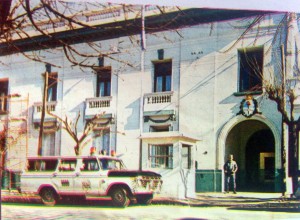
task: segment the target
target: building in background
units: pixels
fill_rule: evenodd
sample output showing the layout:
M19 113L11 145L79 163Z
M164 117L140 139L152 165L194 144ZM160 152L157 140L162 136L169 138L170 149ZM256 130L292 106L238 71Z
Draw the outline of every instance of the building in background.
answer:
M228 154L233 154L239 166L237 177L237 191L252 191L275 192L281 191L282 178L282 118L276 107L276 103L268 99L264 92L265 79L271 81L280 74L281 56L280 45L286 45L288 28L282 24L286 14L259 11L220 10L187 8L180 10L174 8L162 15L156 7L150 6L146 8L145 22L147 32L143 34L140 28L128 29L128 33L114 29L98 29L93 31L77 30L63 32L56 37L70 37L70 42L81 50L86 50L81 43L89 41L101 46L102 51L113 51L109 57L100 57L89 61L95 64L93 68L80 68L71 64L65 56L62 49L58 44L53 48L40 48L25 39L19 43L21 49L26 52L33 50L41 56L47 53L47 59L61 68L53 66L48 69L47 107L50 112L63 118L75 119L80 112L78 132L82 132L85 123L96 114L103 114L98 123L87 139L83 154L88 155L91 147L96 147L96 153L104 150L108 153L113 151L122 158L128 167L134 169L153 170L161 173L164 181L162 193L179 198L193 197L196 192L223 191L223 179L222 168ZM0 98L1 123L12 123L11 114L16 110L25 116L26 131L22 151L18 145L11 144L6 155L6 169L9 174L19 173L24 167L25 156L33 156L38 154L38 140L41 117L44 83L45 64L29 60L16 51L12 51L2 42L1 62L5 64L0 66L0 97L6 97L12 94L20 94L16 99L27 98L27 105L17 109L8 101L14 98ZM41 155L74 155L74 142L54 116L46 114ZM100 15L89 13L90 17L94 16L93 25L105 25L109 22L122 25L122 8L115 7L114 17L121 16L117 23L108 13ZM3 187L7 187L15 181L11 174L10 181L7 177ZM170 25L166 24L172 19L177 19ZM43 39L37 35L36 42ZM258 23L252 25L256 19L260 19ZM52 54L45 51L56 50ZM136 19L125 22L134 23ZM262 80L258 73L264 74ZM133 14L139 10L135 7Z

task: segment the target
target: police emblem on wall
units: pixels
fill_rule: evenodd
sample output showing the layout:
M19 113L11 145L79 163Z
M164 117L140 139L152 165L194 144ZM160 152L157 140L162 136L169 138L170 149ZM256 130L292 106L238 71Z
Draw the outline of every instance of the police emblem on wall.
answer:
M240 110L237 114L237 115L241 114L248 118L252 117L254 114L261 113L258 111L257 100L253 99L252 95L246 95L246 98L242 100L242 101L240 105Z

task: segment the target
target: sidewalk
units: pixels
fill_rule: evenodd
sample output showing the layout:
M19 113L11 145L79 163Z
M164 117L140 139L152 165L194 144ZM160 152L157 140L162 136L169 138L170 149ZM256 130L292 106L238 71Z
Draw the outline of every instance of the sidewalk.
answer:
M282 209L296 211L300 212L300 199L292 198L287 197L283 198L280 193L261 193L239 192L236 194L230 193L226 194L219 192L207 192L203 193L196 193L196 198L179 199L167 197L160 196L156 196L153 201L153 204L159 204L182 205L194 207L224 207L240 209L251 208L256 209L260 208L275 209ZM35 195L25 194L21 194L16 191L1 190L1 201L4 202L36 203L42 203L40 197Z
M300 199L286 197L282 197L281 193L259 193L239 192L236 194L230 193L226 194L219 192L206 192L204 193L197 193L195 198L190 198L181 200L168 198L159 197L154 200L153 203L162 203L177 204L186 205L194 207L219 207L242 208L254 208L283 209L291 209L300 211Z

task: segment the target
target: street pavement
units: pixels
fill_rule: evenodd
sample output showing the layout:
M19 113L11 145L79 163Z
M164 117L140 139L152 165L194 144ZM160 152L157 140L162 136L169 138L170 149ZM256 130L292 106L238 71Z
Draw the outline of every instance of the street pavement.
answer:
M220 192L205 192L203 193L197 193L195 198L182 199L182 200L160 197L156 198L153 202L155 204L164 204L169 203L186 205L194 207L225 207L239 209L237 208L246 209L274 209L279 210L296 212L300 212L300 198L291 198L287 196L283 197L281 193L263 193L241 192L236 193L238 194L228 193L225 194Z
M205 192L201 193L197 193L195 198L179 199L156 195L154 201L153 199L153 204L162 204L179 205L195 207L225 207L239 209L237 208L246 209L272 209L288 211L295 212L300 212L300 199L298 198L283 197L280 193L262 193L240 192L236 194L230 193L225 194L220 192ZM18 193L17 191L2 190L1 195L1 201L5 203L6 202L29 203L34 203L38 204L42 203L39 196L26 194L26 195Z

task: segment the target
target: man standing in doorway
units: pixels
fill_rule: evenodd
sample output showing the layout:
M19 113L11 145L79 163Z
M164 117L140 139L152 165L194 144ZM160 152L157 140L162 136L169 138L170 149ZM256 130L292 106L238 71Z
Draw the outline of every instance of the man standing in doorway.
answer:
M229 193L230 185L232 185L233 189L233 193L236 194L236 175L235 175L238 169L238 167L236 161L233 160L233 156L231 153L228 157L228 159L224 165L225 181L225 193Z

